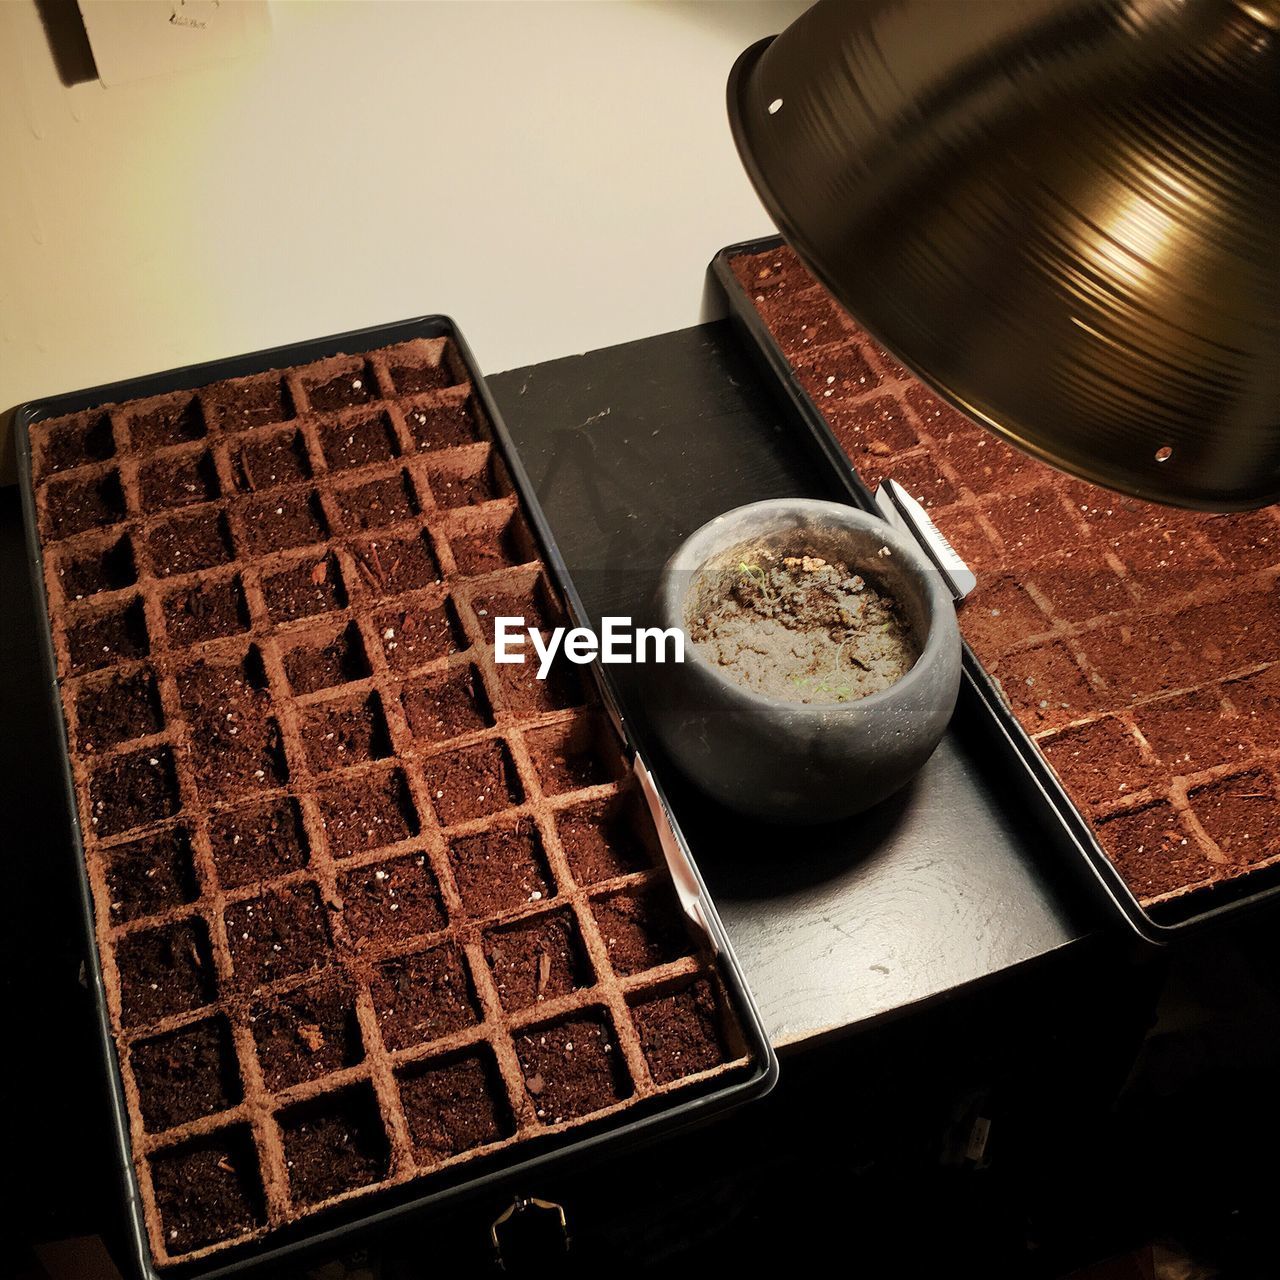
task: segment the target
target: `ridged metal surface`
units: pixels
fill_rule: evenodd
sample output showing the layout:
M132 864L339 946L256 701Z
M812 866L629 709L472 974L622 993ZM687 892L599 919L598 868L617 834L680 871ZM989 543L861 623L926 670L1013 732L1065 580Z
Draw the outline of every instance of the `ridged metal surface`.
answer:
M1087 479L1158 501L1225 511L1280 499L1280 0L822 0L780 36L746 50L729 80L729 113L742 159L770 213L801 256L862 324L953 403L1035 455Z

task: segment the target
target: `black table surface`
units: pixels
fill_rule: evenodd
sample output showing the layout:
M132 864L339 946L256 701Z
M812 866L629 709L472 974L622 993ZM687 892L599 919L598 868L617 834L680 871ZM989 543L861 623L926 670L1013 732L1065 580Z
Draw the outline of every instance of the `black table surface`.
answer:
M1102 922L1056 861L1038 817L1026 809L986 744L977 710L963 698L951 730L914 785L865 816L830 827L776 827L737 818L696 791L660 756L654 762L726 926L775 1044L788 1047L854 1028L1023 965L1073 943ZM839 497L826 465L740 347L727 320L503 373L488 379L591 619L637 613L667 558L688 534L710 518L743 503L777 496ZM661 668L612 666L627 716L644 733L645 681Z

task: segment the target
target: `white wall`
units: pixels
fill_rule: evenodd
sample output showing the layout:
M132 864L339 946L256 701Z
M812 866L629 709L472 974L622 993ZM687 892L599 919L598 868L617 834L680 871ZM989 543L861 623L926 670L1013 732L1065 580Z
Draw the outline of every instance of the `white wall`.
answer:
M797 0L497 0L493 1L275 0L272 41L264 54L208 69L111 88L60 85L33 0L0 1L0 164L6 177L0 205L0 412L34 396L432 310L454 314L489 372L697 323L706 261L723 244L771 229L737 161L725 118L723 85L734 58L752 40L785 27L805 5Z

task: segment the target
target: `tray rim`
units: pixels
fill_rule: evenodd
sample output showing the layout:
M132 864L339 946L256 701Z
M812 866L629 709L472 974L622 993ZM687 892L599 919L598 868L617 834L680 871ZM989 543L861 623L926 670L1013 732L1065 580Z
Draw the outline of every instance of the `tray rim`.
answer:
M221 1248L200 1259L157 1267L150 1250L130 1138L128 1115L96 937L95 916L71 768L67 727L62 710L36 513L30 430L34 422L111 403L201 387L210 383L422 338L451 340L491 426L494 446L499 450L551 579L576 623L588 617L516 445L468 343L451 315L426 314L194 363L26 401L13 410L13 426L27 565L38 610L42 675L58 740L66 841L75 860L86 979L94 1007L97 1047L109 1098L111 1123L128 1227L131 1265L144 1280L222 1280L279 1265L427 1214L521 1178L541 1176L570 1159L606 1155L700 1123L768 1092L778 1082L779 1061L728 935L662 787L621 714L611 681L597 660L588 667L629 761L643 765L666 823L697 886L701 914L749 1053L749 1063L718 1087L710 1081L666 1107L652 1106L638 1114L533 1141L533 1151L520 1147L361 1197L322 1213L283 1228L287 1238L273 1242L271 1237Z

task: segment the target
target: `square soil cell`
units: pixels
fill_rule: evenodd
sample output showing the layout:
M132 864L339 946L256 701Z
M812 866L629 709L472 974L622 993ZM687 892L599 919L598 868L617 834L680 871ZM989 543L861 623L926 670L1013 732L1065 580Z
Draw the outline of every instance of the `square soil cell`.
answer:
M68 600L79 600L96 593L123 589L134 584L138 578L131 540L126 535L101 543L69 549L59 557L57 573L64 593Z
M385 757L391 753L392 746L380 702L376 693L363 696L312 704L300 710L299 733L312 769L321 772L350 766Z
M218 878L223 888L230 889L283 876L306 866L309 861L309 848L297 800L285 798L227 811L216 812L209 818L209 838Z
M426 464L428 480L437 505L446 510L484 503L502 496L506 489L496 474L496 461L490 447L482 445L439 453L430 457Z
M425 532L397 537L387 535L354 543L352 552L362 583L376 596L394 595L431 586L439 582L441 578L439 563L429 537Z
M556 829L573 877L579 884L588 885L648 868L655 862L638 832L649 824L648 815L641 812L633 796L622 796L593 801L556 812Z
M416 1065L397 1075L399 1090L411 1140L421 1161L439 1162L508 1137L515 1131L510 1110L493 1058L487 1049L476 1049Z
M1245 726L1250 736L1258 745L1268 748L1280 747L1280 663L1241 679L1233 681L1223 686L1233 705L1245 720Z
M715 995L708 980L702 979L683 989L640 999L630 1009L654 1083L662 1085L714 1068L727 1060L728 1052L722 1036Z
M149 1163L165 1248L174 1257L225 1240L235 1239L266 1223L266 1206L254 1143L248 1127L235 1126L153 1154Z
M351 532L364 532L405 521L419 514L420 510L411 482L406 472L397 473L334 491L334 499L340 511L344 527Z
M1253 571L1270 568L1280 562L1280 527L1270 509L1256 511L1212 516L1201 524L1200 531L1217 552L1236 571Z
M1029 569L1029 580L1048 604L1050 611L1055 618L1069 624L1081 623L1100 616L1132 609L1135 603L1123 580L1107 566L1099 562L1089 563L1082 554L1047 558Z
M1004 573L982 575L976 587L962 603L959 610L959 620L963 634L979 655L998 655L1034 636L1042 634L1051 629L1052 624L1022 585L1017 575Z
M158 746L113 757L93 772L90 781L90 826L99 839L167 818L178 811L180 800L172 754L169 748Z
M485 931L483 949L504 1011L512 1012L527 1008L541 1001L555 999L590 986L593 980L589 961L572 913L565 909L536 915L506 926Z
M194 514L176 517L157 524L147 536L147 550L155 574L160 577L196 572L229 562L233 557L232 544L225 516L217 510L207 510Z
M48 475L112 458L115 453L114 438L109 413L96 410L41 424L38 428L40 443L38 447L39 469L43 474Z
M255 556L265 555L271 552L323 542L329 531L317 493L297 490L246 502L239 513L240 536L244 553Z
M194 901L199 897L200 888L195 868L189 833L184 827L176 826L139 840L115 847L104 855L106 884L111 924L120 924L142 917L157 914Z
M512 710L519 714L537 714L580 707L587 703L587 693L582 676L573 665L558 656L544 680L538 676L539 664L533 661L499 665L497 670L505 698Z
M102 751L125 741L157 733L164 726L154 674L145 668L126 673L116 672L104 678L81 684L75 693L76 747L83 752Z
M987 663L989 671L998 681L1006 699L1022 723L1034 730L1047 728L1083 717L1098 704L1096 695L1068 649L1061 643L1046 644Z
M363 775L356 779L321 786L317 793L330 854L339 858L403 841L417 835L420 825L404 774L397 769Z
M53 480L46 486L43 527L46 537L58 540L91 530L116 524L126 517L126 504L118 473L112 470L104 474L88 476L70 476Z
M1021 494L996 496L985 500L981 509L1003 542L1007 559L1016 565L1037 562L1064 549L1079 546L1087 537L1087 531L1076 519L1053 485L1044 485Z
M348 601L338 562L332 554L299 560L276 572L263 574L261 585L264 599L269 616L274 623L281 624L343 608Z
M403 412L405 422L413 439L420 450L429 451L447 449L474 443L484 438L480 418L470 396L464 399L452 397L443 402L411 404L404 407Z
M899 454L889 460L885 470L906 492L927 510L949 506L957 501L960 495L948 477L941 471L927 452Z
M127 414L126 423L131 448L134 452L143 453L154 449L200 439L206 434L204 419L195 396L190 393L180 393L160 398Z
M383 651L389 668L399 675L466 649L468 642L451 599L445 598L437 602L429 602L384 610L374 616L374 624L382 641Z
M978 496L1006 493L1014 486L1033 482L1044 474L1043 466L1027 455L1009 446L992 434L977 427L953 411L948 412L953 415L946 430L932 425L926 420L922 424L935 441L934 449L959 477L960 481Z
M611 782L621 774L622 767L616 746L605 733L603 724L597 717L585 717L567 724L526 732L525 742L537 772L544 794L555 795Z
M232 448L229 453L236 488L243 492L254 492L309 478L312 474L305 439L297 428L287 428L280 431L258 434Z
M387 413L379 412L365 415L352 414L335 421L323 424L318 428L322 449L330 471L337 472L389 461L399 454L394 428Z
M385 353L385 357L397 395L411 395L438 390L455 385L458 381L442 346L433 352L422 348L416 349L412 345Z
M459 573L468 576L479 576L535 560L536 553L518 515L511 514L481 521L477 512L474 517L456 525L449 533L449 541Z
M981 429L969 418L934 394L921 384L916 383L907 389L905 395L906 401L924 429L936 441L944 440L953 433L961 432L996 441L996 437Z
M378 384L372 368L363 360L354 359L344 362L336 361L311 371L303 372L300 376L308 394L311 410L315 412L326 412L364 405L379 397Z
M479 1020L479 1006L460 953L456 946L449 944L383 961L375 966L370 986L372 1000L385 1045L392 1052L436 1040L473 1025Z
M70 664L73 672L79 674L117 663L146 657L150 650L142 600L135 598L124 603L94 611L68 623L66 634Z
M434 875L424 854L416 853L379 863L369 864L344 872L339 879L339 894L343 903L343 917L348 937L358 949L372 942L383 945L438 931L446 925L446 916Z
M290 686L295 694L305 695L369 677L371 670L359 630L354 623L339 628L331 639L318 644L308 643L311 637L306 637L295 647L283 652L283 663Z
M1135 712L1138 728L1155 752L1175 774L1188 775L1213 766L1245 759L1250 752L1247 717L1228 711L1223 704L1221 687L1216 687L1142 705Z
M240 986L249 988L322 966L329 961L331 947L326 908L317 886L312 884L282 887L255 898L229 905L224 914L233 967Z
M194 723L203 728L212 722L224 721L230 713L232 720L256 713L265 714L270 708L270 697L264 661L258 645L250 644L237 652L197 657L178 670L175 677L180 705Z
M225 1110L240 1103L243 1095L229 1024L219 1016L149 1039L135 1042L129 1049L129 1059L139 1095L140 1108L147 1131L157 1133Z
M1105 717L1087 724L1073 727L1038 742L1041 751L1060 778L1074 801L1092 808L1127 798L1142 790L1156 780L1159 772L1143 758L1136 738L1122 722L1112 717Z
M1189 792L1190 806L1204 830L1230 860L1237 865L1250 865L1280 853L1280 834L1275 825L1276 790L1269 774L1257 770L1215 781Z
M554 892L552 878L536 828L528 819L522 819L517 823L454 839L449 850L451 868L465 910L471 917L486 917L521 907L551 896Z
M494 718L479 670L470 664L408 682L402 687L401 698L409 728L419 743L438 743L479 731L493 725Z
M144 464L139 468L139 489L142 509L149 514L168 508L176 508L215 499L220 496L220 488L213 460L207 449L166 456Z
M820 403L819 407L829 422L839 442L855 459L864 453L882 459L911 448L918 443L914 427L901 401L897 397L885 395L849 404Z
M156 927L139 929L120 938L115 945L122 1010L122 1024L128 1027L147 1025L173 1015L196 1010L210 1003L216 996L216 976L206 923L197 916Z
M810 354L813 349L844 341L850 334L850 326L841 319L841 312L824 289L814 283L806 273L805 284L764 298L756 307L784 351L794 361Z
M292 399L285 380L278 374L272 373L216 383L204 389L201 394L207 420L212 428L228 432L245 430L287 420L294 416Z
M427 758L422 763L422 771L433 807L441 824L446 827L491 815L523 801L523 790L505 742L489 740Z
M1076 641L1089 664L1109 689L1108 701L1130 703L1145 695L1189 685L1198 681L1196 665L1181 643L1176 642L1166 619L1134 619L1127 622L1083 632Z
M1096 824L1095 832L1107 856L1139 899L1145 901L1219 876L1222 868L1207 857L1206 852L1182 824L1171 805L1162 801L1106 819Z
M163 597L161 606L171 647L180 648L240 633L249 628L250 618L241 578L237 575L218 580L194 582Z
M997 550L993 540L979 522L970 515L965 514L967 507L957 506L938 512L936 522L947 540L969 568L980 575L1001 570L1004 565L1003 557Z
M471 605L479 620L486 643L492 645L494 641L496 619L500 617L519 619L522 630L532 627L546 633L565 622L564 616L540 576L528 576L520 587L510 588L504 584L498 588L480 587L471 595Z
M589 1012L530 1029L514 1038L527 1093L539 1119L545 1124L554 1125L599 1111L629 1096L632 1089L613 1031L603 1012Z
M818 355L797 360L794 366L798 379L814 402L825 410L831 404L838 404L863 397L880 385L882 380L870 364L855 340L839 346L828 348Z
M279 1115L291 1197L296 1205L310 1205L382 1181L390 1170L390 1147L372 1086L361 1084L299 1104Z
M1165 626L1171 642L1186 654L1192 671L1201 679L1219 672L1235 670L1275 658L1275 637L1280 628L1280 587L1273 583L1264 590L1239 590L1226 599L1185 609L1169 618Z
M276 1092L361 1063L365 1055L356 1010L354 989L342 979L328 977L251 1004L248 1018L267 1089Z
M620 975L629 976L672 962L691 954L694 948L681 909L670 888L665 885L649 885L593 899L591 909L613 968Z

